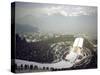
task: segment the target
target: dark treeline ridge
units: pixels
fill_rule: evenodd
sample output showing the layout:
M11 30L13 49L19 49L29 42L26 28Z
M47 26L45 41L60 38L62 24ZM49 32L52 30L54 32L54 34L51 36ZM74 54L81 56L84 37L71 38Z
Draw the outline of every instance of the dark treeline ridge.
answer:
M51 63L54 59L53 60L53 55L49 47L49 45L45 42L29 42L31 43L27 42L26 42L25 38L21 39L22 38L18 36L20 35L16 34L16 54L15 58L18 59L32 61L43 63Z

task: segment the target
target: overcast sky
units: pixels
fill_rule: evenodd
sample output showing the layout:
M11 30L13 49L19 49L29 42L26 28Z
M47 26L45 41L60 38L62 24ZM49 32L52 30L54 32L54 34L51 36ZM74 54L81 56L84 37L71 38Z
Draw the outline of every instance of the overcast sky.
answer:
M47 32L55 32L72 33L84 33L89 34L96 35L97 31L97 7L89 6L81 6L71 5L67 5L51 4L35 3L30 3L20 2L22 3L17 2L16 5L15 15L16 17L15 16L16 26L18 25L16 24L23 25L31 25L31 26L39 28L40 31Z

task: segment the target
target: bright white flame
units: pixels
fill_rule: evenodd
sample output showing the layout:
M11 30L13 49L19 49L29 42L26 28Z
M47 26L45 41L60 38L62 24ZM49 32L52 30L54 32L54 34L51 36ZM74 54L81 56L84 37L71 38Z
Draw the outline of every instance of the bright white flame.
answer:
M79 49L83 47L83 40L85 39L81 38L76 38L73 44L73 48L70 49L70 53L67 55L66 55L65 59L72 63L74 63L78 57L80 54L81 56L81 49Z
M76 38L74 42L73 47L78 47L82 48L83 47L83 43L84 39L82 38Z

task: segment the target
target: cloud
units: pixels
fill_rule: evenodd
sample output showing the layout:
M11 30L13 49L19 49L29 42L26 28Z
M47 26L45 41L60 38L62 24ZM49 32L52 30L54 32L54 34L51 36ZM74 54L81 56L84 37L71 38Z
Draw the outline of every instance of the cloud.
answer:
M16 9L16 19L20 18L26 15L37 15L35 16L44 15L48 15L46 16L55 15L70 16L79 16L84 15L88 16L92 15L97 14L97 8L95 7L89 6L85 6L71 5L61 5L47 4L17 4Z
M95 13L96 13L97 8L96 10L95 7L91 7L81 6L75 6L77 7L71 6L50 6L52 7L47 7L43 8L45 14L49 15L48 16L56 14L59 14L63 16L76 16L87 15L91 15Z

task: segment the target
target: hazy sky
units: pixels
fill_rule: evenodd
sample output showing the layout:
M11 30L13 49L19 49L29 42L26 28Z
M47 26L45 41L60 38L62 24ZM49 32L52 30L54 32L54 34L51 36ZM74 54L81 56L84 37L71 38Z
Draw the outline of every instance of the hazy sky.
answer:
M84 33L96 35L97 31L97 7L89 6L83 6L69 5L65 5L53 4L33 3L27 3L23 2L19 3L20 2L16 3L16 10L15 14L16 18L15 16L16 25L17 27L17 24L21 25L25 26L23 25L28 25L39 28L40 31L47 32L56 32L73 33Z

